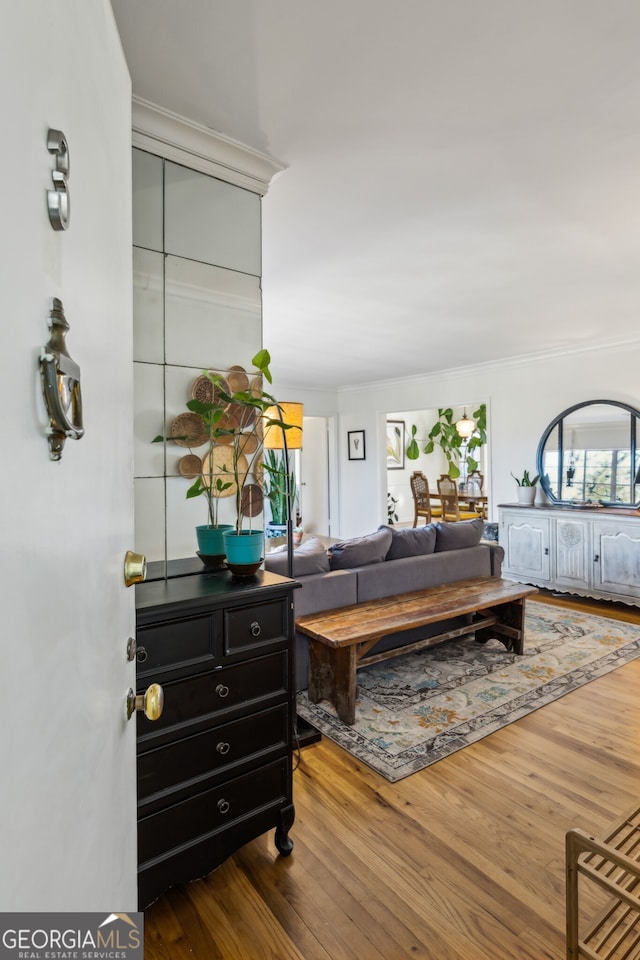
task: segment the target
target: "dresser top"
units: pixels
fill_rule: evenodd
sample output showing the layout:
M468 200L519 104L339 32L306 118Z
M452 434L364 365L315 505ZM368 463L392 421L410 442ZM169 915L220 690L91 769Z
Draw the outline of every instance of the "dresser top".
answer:
M242 579L234 579L228 570L207 573L203 572L191 575L140 583L135 586L137 611L150 612L161 607L164 613L172 608L187 605L194 607L209 605L213 602L223 605L232 605L269 599L271 595L277 594L281 596L283 592L299 586L295 581L273 573L261 570L252 578Z

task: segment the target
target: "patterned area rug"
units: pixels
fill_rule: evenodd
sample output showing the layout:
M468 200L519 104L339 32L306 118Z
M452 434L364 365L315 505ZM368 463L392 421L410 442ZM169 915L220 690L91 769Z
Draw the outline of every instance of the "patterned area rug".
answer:
M447 641L421 651L367 667L358 672L358 694L355 725L350 727L338 720L332 706L325 701L313 706L304 692L298 695L298 713L318 730L393 783L420 770L593 680L640 656L640 626L530 601L527 605L524 657L509 653L496 639L482 645L470 637Z

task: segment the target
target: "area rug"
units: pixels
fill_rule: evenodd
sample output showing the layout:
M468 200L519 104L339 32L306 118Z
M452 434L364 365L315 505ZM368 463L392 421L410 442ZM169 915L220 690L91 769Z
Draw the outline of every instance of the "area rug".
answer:
M536 602L527 601L524 656L509 653L497 639L482 645L469 636L453 640L359 670L355 726L343 724L328 701L311 705L305 692L298 694L298 713L318 730L393 783L473 743L589 682L640 656L640 626Z

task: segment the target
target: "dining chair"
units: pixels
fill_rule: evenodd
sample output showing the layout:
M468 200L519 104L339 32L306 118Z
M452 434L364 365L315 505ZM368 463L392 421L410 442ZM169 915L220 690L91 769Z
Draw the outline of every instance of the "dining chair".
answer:
M425 523L430 523L433 517L442 515L442 507L431 504L428 481L425 475L420 471L415 471L410 478L410 483L414 504L414 518L413 527L417 527L418 518L423 518Z
M468 494L472 494L483 495L484 477L480 471L474 470L468 474L465 486ZM487 517L487 503L485 501L470 504L467 509L474 509L486 519Z
M442 514L442 519L446 521L453 522L469 519L475 519L481 515L475 511L465 510L460 508L457 486L455 482L447 475L443 473L437 482L441 502Z

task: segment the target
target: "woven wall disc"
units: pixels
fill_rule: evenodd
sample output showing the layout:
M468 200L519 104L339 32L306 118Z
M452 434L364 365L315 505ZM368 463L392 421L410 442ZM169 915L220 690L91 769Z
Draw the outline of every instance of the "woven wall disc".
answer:
M226 446L215 446L211 452L204 457L202 468L203 481L207 485L212 473L214 482L219 478L224 483L231 483L230 487L220 493L214 491L214 495L224 498L235 495L237 491L237 486L234 480L231 447ZM238 471L241 483L248 471L248 464L245 456L241 455L238 458Z
M204 422L200 416L193 412L186 412L175 417L170 426L170 434L176 444L183 447L198 447L208 441L208 434Z
M201 458L192 454L182 456L178 463L178 470L181 476L191 479L194 479L201 474L202 468L202 463Z
M249 379L244 368L238 365L231 366L227 373L227 379L232 392L243 392L249 389Z
M243 489L241 499L241 512L243 517L255 517L263 512L264 499L262 490L257 484L249 483Z
M247 433L238 438L238 447L239 451L248 456L252 455L258 449L259 441L255 433Z
M222 429L233 430L238 430L240 427L244 407L234 404L229 404L226 408L224 414L218 422L217 426Z
M230 393L229 384L225 379L221 379L219 384L214 385L209 378L209 377L203 374L196 378L193 382L191 388L191 398L199 400L204 403L217 402L219 399L220 390L227 394Z

